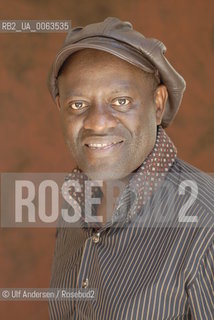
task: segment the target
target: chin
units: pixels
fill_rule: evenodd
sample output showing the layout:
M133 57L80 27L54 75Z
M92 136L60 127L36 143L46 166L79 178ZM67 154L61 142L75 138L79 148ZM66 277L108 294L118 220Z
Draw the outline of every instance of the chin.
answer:
M126 175L121 172L115 172L115 170L111 170L104 169L100 170L82 170L88 177L89 179L94 180L100 180L105 181L116 180L123 179Z
M90 178L88 179L95 180L99 180L104 181L115 180L119 178L115 177L115 175L110 174L106 174L106 172L87 172L86 175Z

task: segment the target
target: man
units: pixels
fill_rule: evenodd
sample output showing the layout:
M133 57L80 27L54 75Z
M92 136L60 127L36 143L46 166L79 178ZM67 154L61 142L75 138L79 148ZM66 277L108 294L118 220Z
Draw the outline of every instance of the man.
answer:
M213 224L214 204L213 200L214 184L211 178L177 158L176 149L164 130L173 120L181 102L185 86L184 80L171 66L164 55L166 49L160 41L146 38L141 34L133 30L131 24L115 18L108 18L103 22L73 29L68 34L62 49L58 52L51 71L49 81L49 89L59 109L66 143L78 167L65 179L69 189L62 189L69 206L70 217L76 217L76 209L81 209L80 219L74 219L72 224L62 215L57 232L56 246L50 287L59 288L95 288L97 295L96 300L62 300L50 301L50 319L213 319ZM101 199L91 208L87 182L92 182L93 199ZM114 198L115 185L118 193Z

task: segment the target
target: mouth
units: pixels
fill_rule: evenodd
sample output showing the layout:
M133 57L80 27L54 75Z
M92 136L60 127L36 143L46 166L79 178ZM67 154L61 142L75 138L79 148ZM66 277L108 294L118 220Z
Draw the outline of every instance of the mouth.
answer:
M117 148L123 144L124 142L124 140L123 139L118 137L113 139L112 140L112 136L110 140L109 138L105 139L101 139L100 137L95 137L97 138L88 138L86 142L85 140L84 146L89 150L94 151L99 151L112 150Z
M104 150L112 148L123 143L123 141L118 141L120 142L113 142L108 144L104 143L106 144L102 143L98 143L94 144L95 143L89 144L85 144L87 148L88 147L89 149L96 150Z

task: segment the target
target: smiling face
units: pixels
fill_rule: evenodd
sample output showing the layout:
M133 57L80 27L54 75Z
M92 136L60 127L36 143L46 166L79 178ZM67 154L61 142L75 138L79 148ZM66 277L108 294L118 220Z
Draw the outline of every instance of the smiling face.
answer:
M161 121L167 97L167 89L162 85L155 88L155 81L152 75L146 74L141 70L125 61L105 52L91 49L85 49L74 54L67 60L58 79L59 91L56 101L60 111L63 130L66 143L80 169L92 179L101 179L105 180L122 179L126 177L140 166L152 149L155 143L157 126Z

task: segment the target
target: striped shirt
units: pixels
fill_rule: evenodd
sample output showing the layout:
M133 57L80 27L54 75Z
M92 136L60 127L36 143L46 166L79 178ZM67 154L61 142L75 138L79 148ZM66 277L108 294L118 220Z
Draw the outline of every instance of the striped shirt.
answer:
M214 290L213 285L214 257L213 232L214 210L214 181L210 177L175 157L175 149L163 129L159 129L159 139L156 143L152 152L133 177L130 184L124 191L112 216L112 220L101 226L94 224L90 226L83 220L71 226L61 220L57 231L57 235L50 288L95 288L97 292L97 299L92 301L80 300L49 300L49 306L50 320L61 319L65 320L72 319L88 320L141 319L147 320L156 319L198 319L203 320L214 319ZM168 156L167 150L172 150L172 155Z

